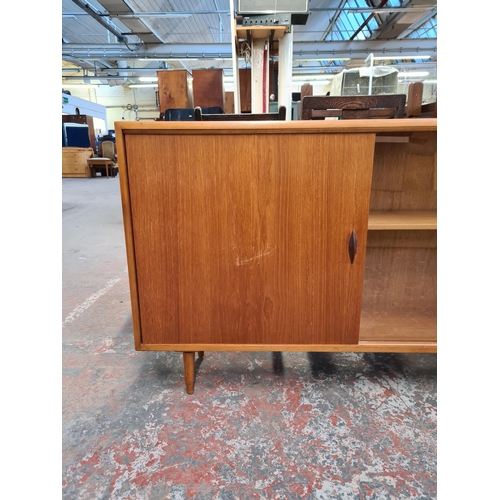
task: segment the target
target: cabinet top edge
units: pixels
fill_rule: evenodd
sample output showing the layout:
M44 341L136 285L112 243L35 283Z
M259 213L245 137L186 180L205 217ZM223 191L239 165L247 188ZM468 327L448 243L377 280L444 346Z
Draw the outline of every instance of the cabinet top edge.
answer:
M404 118L402 119L378 119L356 120L325 120L265 121L257 122L253 121L219 122L177 121L173 122L163 121L153 122L123 121L115 122L115 134L140 133L156 133L165 134L174 133L199 134L264 132L283 133L367 133L433 131L437 131L437 118Z

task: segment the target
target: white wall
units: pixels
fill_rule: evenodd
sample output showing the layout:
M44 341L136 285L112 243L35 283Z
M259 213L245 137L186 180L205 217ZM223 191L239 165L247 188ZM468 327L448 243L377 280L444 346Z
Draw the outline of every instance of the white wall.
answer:
M107 130L115 128L114 121L133 121L147 119L151 120L159 117L160 111L156 106L155 93L156 88L129 88L118 85L112 87L108 86L100 86L96 88L68 88L72 95L102 105L106 107L106 122ZM132 108L137 105L137 114ZM131 108L127 110L127 106Z

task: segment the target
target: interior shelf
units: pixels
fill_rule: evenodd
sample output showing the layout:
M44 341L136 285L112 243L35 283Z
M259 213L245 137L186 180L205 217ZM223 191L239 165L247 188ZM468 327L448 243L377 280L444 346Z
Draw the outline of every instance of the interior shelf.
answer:
M437 318L430 315L400 316L385 315L379 314L362 313L361 318L359 340L360 343L389 343L398 342L416 344L435 344L437 341Z
M369 213L368 226L368 230L433 230L437 229L437 215L436 211L375 211Z

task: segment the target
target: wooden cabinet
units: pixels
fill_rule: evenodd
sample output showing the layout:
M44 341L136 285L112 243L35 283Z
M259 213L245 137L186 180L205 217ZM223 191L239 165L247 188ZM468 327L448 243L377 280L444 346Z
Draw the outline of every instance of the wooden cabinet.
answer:
M164 112L169 109L193 108L193 93L192 74L185 70L163 70L157 71L158 83L158 96L160 112Z
M247 68L240 68L239 71L240 102L240 108L242 113L246 112L251 113L251 87L252 83L251 78L251 69Z
M86 177L90 178L90 171L87 165L87 158L92 157L93 153L92 149L90 148L62 147L62 177Z
M194 107L198 106L202 108L219 107L224 111L225 109L225 99L223 77L223 69L200 69L198 70L192 70L193 84L193 97Z
M366 120L269 122L168 123L116 122L118 155L125 159L120 178L131 292L135 345L138 350L184 351L187 391L193 392L194 353L215 350L436 352L436 119Z
M88 125L88 130L90 145L93 151L96 151L96 141L94 125L93 117L86 115L62 115L62 123L73 123L84 124Z

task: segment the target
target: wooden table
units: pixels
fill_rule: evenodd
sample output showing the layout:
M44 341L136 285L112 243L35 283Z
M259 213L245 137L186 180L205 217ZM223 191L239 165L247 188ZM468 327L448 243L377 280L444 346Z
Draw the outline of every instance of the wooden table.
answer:
M114 163L110 158L106 158L102 157L103 158L88 158L87 160L87 164L91 173L91 177L95 177L95 167L98 166L105 166L106 170L106 177L109 178L109 166L113 167Z

